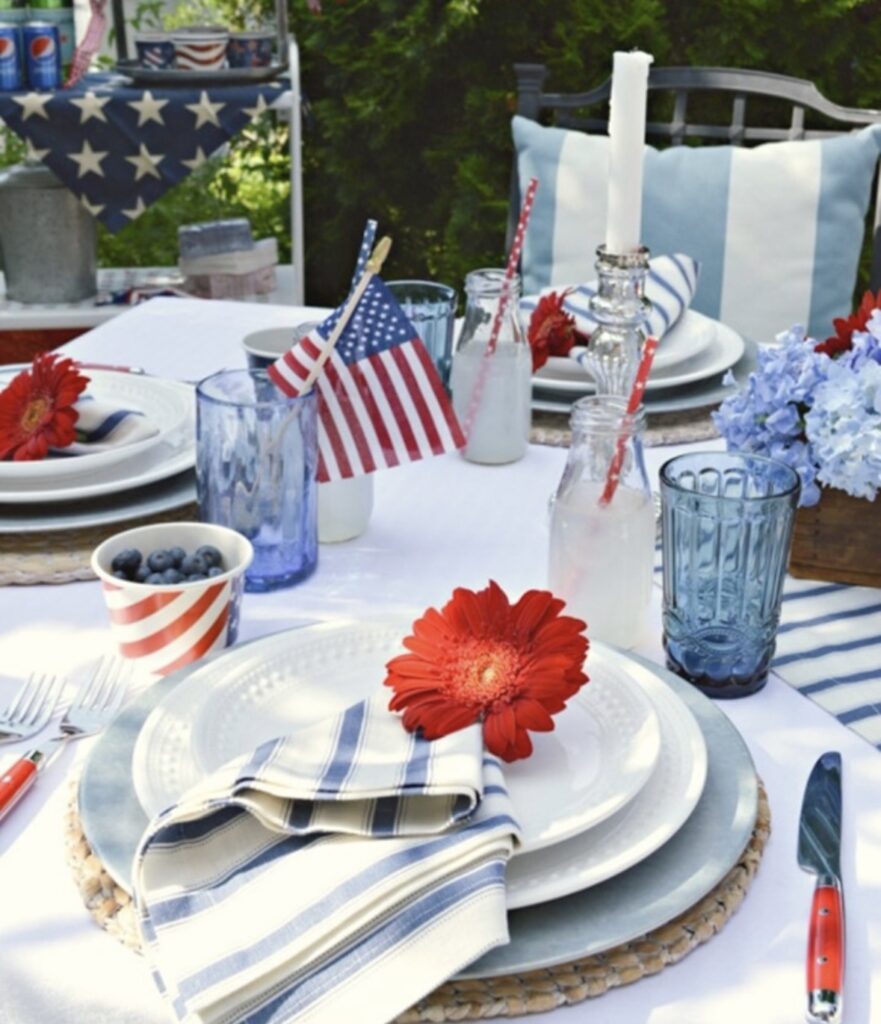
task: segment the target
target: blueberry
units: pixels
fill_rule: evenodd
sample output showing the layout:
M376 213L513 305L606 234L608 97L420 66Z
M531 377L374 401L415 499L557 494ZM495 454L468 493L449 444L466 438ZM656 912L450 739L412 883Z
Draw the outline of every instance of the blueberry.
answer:
M176 568L172 567L163 571L161 574L164 583L169 584L174 584L182 582L184 579L184 575Z
M168 551L160 549L148 554L147 563L152 572L157 573L161 573L168 569L173 567L173 562L171 554Z
M178 569L186 556L186 552L182 547L176 546L167 550L172 560L172 566Z
M203 545L196 550L196 555L202 557L208 567L217 567L222 566L223 559L220 551L215 547L211 545Z
M146 565L140 565L134 574L133 580L140 583L144 583L151 574L150 568Z
M180 566L180 571L187 576L191 576L194 574L198 574L204 577L208 567L206 562L200 555L196 554L185 557Z
M121 570L116 570L112 572L112 576L118 579L130 582L130 578L127 573Z
M207 578L205 574L201 573L194 573L186 576L186 582L191 582L195 581L204 580Z
M207 576L210 578L220 576L224 574L225 570L220 566L212 566L208 569Z
M111 568L114 573L118 571L131 575L135 573L142 561L142 556L139 550L131 548L132 549L125 549L117 554L113 559L111 564Z
M151 585L164 584L165 580L162 573L154 572L149 574L144 582Z

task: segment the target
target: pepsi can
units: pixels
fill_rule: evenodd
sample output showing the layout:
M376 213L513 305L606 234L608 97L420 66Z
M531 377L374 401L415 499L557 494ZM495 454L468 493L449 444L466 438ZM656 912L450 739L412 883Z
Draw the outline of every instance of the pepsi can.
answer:
M23 83L21 55L21 30L19 26L5 22L0 17L0 90L5 91L22 89Z
M46 22L31 21L23 25L23 45L25 56L25 65L28 82L31 88L37 90L51 90L61 86L61 68L60 39L57 26Z

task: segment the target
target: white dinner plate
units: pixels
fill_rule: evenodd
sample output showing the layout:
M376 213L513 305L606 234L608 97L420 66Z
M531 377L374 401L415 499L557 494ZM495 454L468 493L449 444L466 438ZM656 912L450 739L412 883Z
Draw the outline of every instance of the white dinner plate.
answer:
M197 500L195 476L191 470L142 487L99 498L59 503L0 505L0 535L46 533L75 530L119 523L184 508Z
M194 674L169 695L148 718L135 746L132 767L135 790L148 815L167 807L211 770L266 741L338 711L376 691L385 677L385 662L402 651L401 640L409 628L399 621L368 623L331 623L265 639L258 654L244 649L241 656ZM660 729L653 703L628 673L625 665L592 650L586 663L590 681L555 719L556 727L552 733L532 734L535 750L530 759L505 766L506 779L523 836L522 850L538 850L596 825L622 809L649 780L660 753Z
M96 399L118 408L129 408L143 413L145 421L157 429L157 433L148 438L107 450L67 457L51 457L41 460L17 462L0 460L0 486L3 500L10 500L8 493L51 485L66 487L74 480L86 479L96 470L139 459L148 450L180 431L192 416L193 404L192 388L179 382L130 373L95 370L83 370L89 378L87 393ZM0 389L4 388L19 371L10 372L4 369L0 373Z
M692 310L687 310L676 329L694 330L708 341L699 351L674 365L660 366L654 363L647 385L646 391L675 387L719 376L738 362L744 352L744 341L732 328ZM594 389L592 380L586 370L573 358L551 360L532 377L533 385L545 392L571 396L591 394Z
M195 392L193 386L175 381L161 381L171 392L175 392L186 407L186 413L180 425L146 450L138 453L133 459L118 464L98 466L83 474L62 480L46 477L13 484L7 480L0 480L0 505L36 503L45 506L50 502L73 502L105 495L114 495L174 476L192 468L195 463ZM79 461L79 457L72 457L65 462Z
M515 857L507 869L507 901L509 909L530 906L581 891L618 875L653 854L680 829L695 807L703 791L707 772L707 749L702 732L693 714L659 676L616 651L603 649L604 664L624 672L643 689L654 705L660 723L661 751L655 770L635 798L615 814L593 827L549 848ZM592 658L600 645L592 646Z

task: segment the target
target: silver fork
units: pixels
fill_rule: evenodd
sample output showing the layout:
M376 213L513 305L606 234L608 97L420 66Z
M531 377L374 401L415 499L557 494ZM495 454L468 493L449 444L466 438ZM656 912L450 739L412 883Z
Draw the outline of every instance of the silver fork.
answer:
M107 658L102 660L88 683L83 686L59 724L59 733L48 741L46 747L29 751L0 777L0 821L36 781L38 774L55 760L68 741L96 733L110 721L122 705L131 675L122 661Z
M27 738L39 732L48 722L54 710L64 686L64 680L57 676L33 673L20 688L6 709L0 713L0 743L11 742Z

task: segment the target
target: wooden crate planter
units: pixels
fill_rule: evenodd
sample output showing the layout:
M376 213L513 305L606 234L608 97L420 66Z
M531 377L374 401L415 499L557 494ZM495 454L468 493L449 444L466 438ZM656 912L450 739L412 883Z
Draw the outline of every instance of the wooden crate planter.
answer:
M819 504L809 508L800 508L796 514L789 568L790 573L796 577L876 587L881 587L881 495L873 502L855 498L837 489L824 489Z

